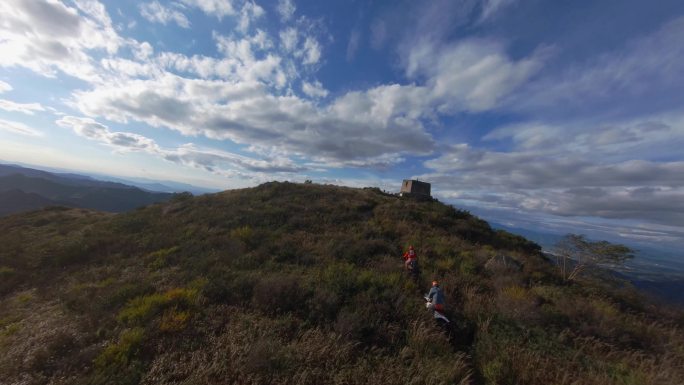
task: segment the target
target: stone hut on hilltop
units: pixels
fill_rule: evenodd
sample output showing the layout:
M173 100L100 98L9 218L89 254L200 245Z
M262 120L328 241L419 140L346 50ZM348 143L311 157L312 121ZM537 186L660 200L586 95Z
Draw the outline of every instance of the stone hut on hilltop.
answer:
M431 198L431 187L430 183L420 181L416 180L403 180L402 186L400 192L400 196L409 196L423 198Z

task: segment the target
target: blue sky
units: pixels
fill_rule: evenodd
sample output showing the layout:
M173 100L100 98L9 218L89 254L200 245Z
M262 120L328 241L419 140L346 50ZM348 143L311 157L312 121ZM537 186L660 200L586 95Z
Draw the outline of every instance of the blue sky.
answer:
M170 180L223 189L251 186L270 180L313 181L397 190L401 179L412 177L432 182L436 197L506 224L553 231L586 231L626 240L673 246L684 245L684 5L681 1L543 1L539 0L313 1L180 0L176 1L4 0L0 7L0 160L120 176Z

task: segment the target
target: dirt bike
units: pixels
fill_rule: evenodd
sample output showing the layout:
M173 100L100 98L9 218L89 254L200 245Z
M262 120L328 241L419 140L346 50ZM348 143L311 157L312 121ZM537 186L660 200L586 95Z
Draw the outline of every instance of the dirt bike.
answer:
M406 263L406 267L407 273L409 276L415 280L419 280L418 279L420 275L420 270L418 265L417 260L413 259Z
M439 311L433 309L435 308L432 308L433 315L436 320L442 322L446 323L450 323L449 319L442 313ZM426 302L426 307L429 311L431 308L432 303L430 299L427 295L423 295Z

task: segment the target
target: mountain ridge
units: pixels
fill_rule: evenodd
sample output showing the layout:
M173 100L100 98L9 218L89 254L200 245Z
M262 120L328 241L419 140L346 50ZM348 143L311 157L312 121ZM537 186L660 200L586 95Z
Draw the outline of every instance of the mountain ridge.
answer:
M57 174L44 171L9 165L0 165L0 193L4 195L0 203L0 215L3 215L55 205L62 205L72 207L95 209L113 212L122 212L153 203L170 199L172 194L145 191L133 186L107 181L101 181L85 176L74 174ZM16 193L20 190L23 194Z

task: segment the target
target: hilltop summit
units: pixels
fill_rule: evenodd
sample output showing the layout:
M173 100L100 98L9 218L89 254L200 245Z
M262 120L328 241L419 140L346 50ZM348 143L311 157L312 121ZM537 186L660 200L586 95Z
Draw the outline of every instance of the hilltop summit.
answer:
M257 187L201 196L177 195L170 201L117 215L82 209L53 208L0 218L0 376L7 384L176 384L180 383L297 384L670 384L684 383L684 335L681 315L649 304L629 290L590 278L575 284L564 283L536 244L491 226L469 213L435 201L404 200L375 188L357 189L324 185L269 182ZM441 329L426 311L421 296L438 277L446 295L447 312L454 324L450 330ZM402 271L401 251L414 244L423 274L416 283Z

